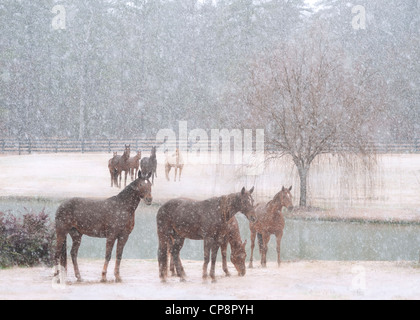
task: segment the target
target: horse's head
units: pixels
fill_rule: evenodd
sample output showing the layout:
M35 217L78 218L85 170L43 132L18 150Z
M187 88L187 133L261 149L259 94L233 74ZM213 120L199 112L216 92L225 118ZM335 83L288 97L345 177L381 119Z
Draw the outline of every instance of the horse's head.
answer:
M245 276L246 272L246 268L245 261L247 256L245 248L246 246L247 241L245 239L245 242L241 244L239 242L237 246L231 246L232 251L231 252L231 261L234 265L237 271L239 276Z
M152 173L150 173L145 177L143 177L143 176L140 170L139 170L138 174L137 185L137 190L138 190L140 194L140 198L144 200L147 205L151 205L153 200L152 193L152 185L150 181L149 180L151 176Z
M277 200L280 204L281 207L286 207L289 211L293 210L294 206L293 205L293 197L291 193L292 187L292 185L290 188L286 188L283 186L281 191L276 195L275 200Z
M128 159L130 156L131 151L130 147L132 146L129 145L125 145L125 148L123 156Z
M254 205L254 201L252 197L252 194L254 190L254 186L248 191L247 191L244 186L239 196L239 202L240 202L238 211L242 212L248 219L248 220L252 222L256 221L256 217Z
M115 158L118 154L118 152L113 152L113 157Z
M153 146L151 150L151 155L154 156L156 155L156 146Z

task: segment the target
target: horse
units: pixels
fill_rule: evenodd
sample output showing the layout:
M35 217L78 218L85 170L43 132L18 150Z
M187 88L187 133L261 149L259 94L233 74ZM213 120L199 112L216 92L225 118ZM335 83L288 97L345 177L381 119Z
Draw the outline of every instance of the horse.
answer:
M111 189L114 185L114 182L117 187L118 183L116 179L117 177L116 178L117 171L114 164L118 155L117 152L114 152L113 154L113 158L111 158L108 162L108 166L111 178Z
M227 277L231 275L228 269L227 262L227 249L229 243L231 247L231 261L235 267L240 277L245 276L246 272L246 266L245 262L246 258L246 252L245 248L248 241L242 242L237 219L234 216L228 223L228 228L227 232L223 238L223 241L221 245L223 271L224 271ZM171 256L170 270L173 276L175 276L175 266L173 257ZM169 253L170 255L171 248L169 248Z
M183 171L184 163L183 158L178 148L177 148L175 152L176 153L169 156L167 152L166 151L165 168L165 172L167 181L170 181L169 175L171 168L175 168L175 172L174 181L176 182L177 173L179 168L179 181L181 181L182 169Z
M159 242L158 254L159 276L162 282L166 281L168 270L168 250L170 249L177 274L181 277L181 281L185 281L186 275L179 256L180 251L186 238L197 240L204 240L204 254L203 279L207 279L207 269L210 259L211 253L211 263L210 276L213 282L216 282L215 273L215 266L217 255L219 248L223 243L228 230L229 221L240 211L251 221L255 221L255 214L252 195L254 188L247 192L244 186L241 192L219 197L215 197L204 201L198 201L182 198L174 199L167 202L159 209L156 217Z
M154 177L156 176L157 179L157 163L156 150L156 146L152 147L152 148L150 157L146 158L143 158L140 163L141 170L144 174L148 174L151 173L152 175L152 186L154 183Z
M138 151L136 155L134 157L130 157L128 161L128 164L130 172L131 180L134 181L134 177L136 177L138 173L140 163L141 155L141 151Z
M119 178L118 187L121 188L122 173L124 170L125 174L125 183L124 187L128 186L127 185L127 176L130 170L129 165L129 160L131 151L130 149L130 145L125 145L125 150L122 156L117 156L117 160L115 166L117 173L117 180L119 176Z
M73 198L61 204L57 210L55 220L56 233L57 239L55 257L56 272L54 278L60 274L60 270L67 270L67 234L70 234L73 241L71 251L71 256L74 268L75 275L78 282L82 281L77 261L78 250L80 246L83 235L99 238L106 238L106 253L105 262L102 273L102 282L106 282L107 269L115 242L118 240L117 246L115 270L114 273L116 282L121 282L120 271L120 265L122 258L124 247L134 227L135 219L135 212L142 198L148 206L152 204L151 184L149 180L150 176L144 178L139 171L139 177L116 196L110 198L105 200L93 200L81 198ZM61 267L63 268L59 268L59 260Z
M291 194L292 186L288 189L283 186L281 191L274 196L273 200L272 200L266 204L258 204L255 209L257 220L249 223L251 234L251 252L249 268L253 268L253 253L255 245L255 238L258 233L258 240L261 257L261 265L264 269L266 266L266 259L268 248L268 243L272 234L276 235L277 245L277 257L278 267L281 263L280 255L281 243L285 222L282 210L284 206L290 210L293 210L293 198Z

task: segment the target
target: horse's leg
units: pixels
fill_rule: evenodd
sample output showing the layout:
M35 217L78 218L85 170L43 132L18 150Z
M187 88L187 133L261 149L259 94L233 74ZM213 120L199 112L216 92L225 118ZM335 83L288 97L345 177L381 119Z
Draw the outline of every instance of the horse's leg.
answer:
M181 281L185 281L185 277L186 275L179 256L180 251L183 246L185 238L175 238L172 245L172 251L171 249L172 258L174 262L176 271Z
M60 275L61 277L57 279L59 280L63 279L65 278L65 274L61 274L61 271L62 272L66 273L67 269L67 248L66 243L67 235L65 232L57 231L57 236L56 234L57 240L56 244L55 261L55 267L56 269L54 274L54 278L56 278Z
M174 277L176 276L175 267L175 263L172 255L171 252L172 249L170 248L168 248L168 256L170 256L170 265L169 269L171 273L171 276Z
M73 264L75 275L77 279L78 282L81 282L82 280L78 266L77 259L78 251L81 243L82 235L75 229L70 230L70 235L72 239L73 244L72 242L71 256Z
M127 182L128 170L125 170L125 188L127 186Z
M183 168L183 166L180 166L179 169L179 174L178 178L179 182L181 181L181 177Z
M207 271L208 265L210 261L211 240L207 239L204 239L204 255L203 274L203 279L206 279L208 276Z
M214 240L212 245L211 252L211 262L210 277L212 278L212 282L215 283L216 281L215 272L215 268L217 257L218 252L219 248L219 244L215 241Z
M167 181L170 181L169 175L170 169L170 165L166 164L165 167L165 174Z
M283 231L280 231L276 233L276 237L277 247L276 246L277 252L277 259L278 265L280 268L281 262L281 242L283 234Z
M175 166L175 173L174 178L174 182L176 182L176 179L178 170L178 166Z
M129 237L129 233L128 235L125 235L118 238L117 248L116 255L116 261L114 273L115 277L117 283L122 282L122 280L120 276L120 266L122 258L124 248L127 241Z
M262 245L261 260L261 264L263 268L266 268L267 260L268 242L269 244L270 235L268 232L264 232L261 236L262 236Z
M222 259L223 265L223 270L228 278L231 275L228 269L227 262L227 250L228 242L226 241L224 241L221 246Z
M249 268L253 268L253 254L255 246L255 241L257 233L255 229L251 228L251 255L250 257Z
M166 282L167 275L168 269L168 256L169 244L166 238L160 235L159 236L158 259L159 267L159 276L162 282Z
M101 282L106 282L106 276L109 262L111 259L112 252L116 238L107 238L106 247L106 251L105 262L102 273L102 277Z

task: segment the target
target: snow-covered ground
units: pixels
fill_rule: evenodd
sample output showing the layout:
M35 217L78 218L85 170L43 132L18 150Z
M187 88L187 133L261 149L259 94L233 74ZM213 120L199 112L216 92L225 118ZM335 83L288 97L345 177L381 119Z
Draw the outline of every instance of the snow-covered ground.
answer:
M218 282L214 284L201 281L202 261L184 261L188 279L187 283L181 283L176 279L172 279L166 284L161 284L158 277L157 261L123 259L121 272L124 283L99 284L103 261L99 260L81 260L80 266L85 282L81 284L75 283L71 264L69 264L69 282L64 288L52 285L52 269L41 267L28 269L22 268L0 270L0 299L325 299L420 299L420 266L414 262L388 262L300 261L284 262L280 269L271 261L267 269L257 268L249 270L244 279L235 276L224 278L220 264L217 268ZM378 158L377 165L370 170L360 169L357 161L350 165L341 163L334 156L325 156L314 163L309 180L310 188L310 204L330 210L309 212L311 216L327 219L350 218L373 220L401 219L407 221L420 221L420 155L385 155ZM10 199L14 197L60 199L78 196L96 198L103 198L116 195L120 190L110 187L110 180L107 164L110 154L34 154L21 156L0 156L0 197ZM287 158L270 163L260 177L243 176L240 168L193 164L185 164L181 182L167 182L164 177L163 158L159 156L158 178L153 189L154 202L158 203L179 196L203 199L213 196L239 191L244 185L248 187L256 186L255 201L267 201L283 186L294 185L295 205L298 201L299 187L296 171ZM109 279L113 279L111 263L109 270ZM175 172L171 171L171 181ZM303 214L297 210L296 215Z
M314 261L284 262L279 269L275 263L269 263L266 269L259 268L248 269L245 277L239 277L234 273L233 266L229 265L232 275L228 278L224 276L220 264L217 265L217 282L203 281L201 277L202 263L195 261L183 261L188 278L186 283L182 283L176 278L171 278L165 285L159 281L157 262L148 260L123 260L121 267L122 283L115 283L112 272L113 260L110 265L108 277L109 283L99 283L103 262L99 260L80 260L80 267L84 283L76 283L71 264L66 286L52 285L52 269L40 267L31 269L18 268L0 271L0 299L143 299L162 300L171 299L182 300L196 299L221 300L226 299L243 300L308 299L420 299L420 266L414 263L398 262L346 262Z
M362 166L360 160L350 158L345 162L331 155L320 156L314 162L311 168L309 180L309 205L330 208L355 207L392 208L420 208L420 154L409 155L379 155L376 165L366 168ZM75 196L96 197L101 198L114 195L119 191L110 187L110 178L107 165L110 154L34 154L20 156L14 155L0 156L0 197L15 196L51 198L67 198ZM288 186L292 185L296 204L299 196L299 181L296 169L288 157L273 161L266 165L264 173L258 176L246 176L241 167L197 164L194 159L185 165L181 182L166 182L164 171L164 156L158 153L158 176L153 191L154 200L161 201L179 196L203 199L216 195L239 191L243 185L256 187L255 197L258 202L270 199L283 185ZM173 181L174 170L169 175Z

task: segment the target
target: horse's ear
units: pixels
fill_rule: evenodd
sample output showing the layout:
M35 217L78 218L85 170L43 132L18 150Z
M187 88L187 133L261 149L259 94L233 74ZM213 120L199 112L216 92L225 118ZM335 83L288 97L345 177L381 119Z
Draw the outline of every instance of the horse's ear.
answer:
M142 178L142 174L140 170L138 170L138 178Z
M149 180L151 178L152 174L152 172L149 172L149 173L146 178L145 180Z
M241 191L241 194L244 195L246 191L245 187L243 187Z
M282 187L282 191L285 191L285 187L283 185Z
M292 189L292 186L290 186L289 191L293 190Z
M252 194L254 191L254 186L250 189L249 193Z

